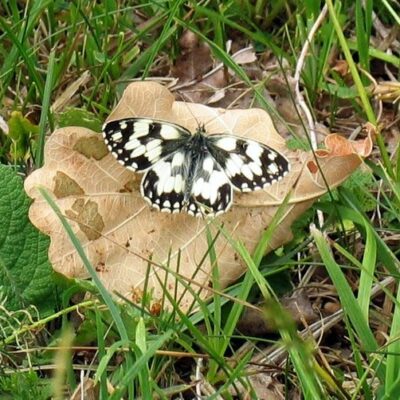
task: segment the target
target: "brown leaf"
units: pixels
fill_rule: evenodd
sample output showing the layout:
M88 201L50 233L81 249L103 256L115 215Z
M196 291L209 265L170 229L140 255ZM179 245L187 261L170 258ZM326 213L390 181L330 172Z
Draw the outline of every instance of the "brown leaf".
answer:
M198 80L194 80L183 85L183 87L178 85L180 98L188 102L196 102L210 104L218 101L225 96L227 81L225 70L221 68L215 70Z
M285 390L284 385L279 381L277 377L270 374L261 372L256 375L251 375L249 378L253 389L257 395L257 399L262 400L282 400L285 398L284 394Z
M277 332L277 329L274 317L269 316L263 309L263 305L261 304L258 309L254 308L246 308L238 323L237 329L243 334L254 337L258 336L259 337L273 332ZM289 297L285 296L280 299L281 306L286 310L297 325L302 325L305 321L308 325L316 320L317 316L308 297L305 293L297 291L293 296Z
M96 386L93 379L85 377L83 380L77 387L73 393L70 398L70 400L80 400L78 399L94 400L99 398L99 390L98 386Z
M73 102L73 98L81 87L82 87L88 83L90 79L90 71L84 71L77 80L72 81L72 82L63 92L60 96L57 96L57 98L50 108L53 113L59 112L65 109L69 105Z
M230 132L262 142L287 155L291 162L291 172L285 179L267 190L243 194L235 193L234 204L230 211L213 221L202 220L183 213L172 215L153 211L142 198L138 189L142 175L133 173L122 166L107 152L101 135L84 128L70 127L55 131L45 145L45 165L26 178L25 189L34 200L30 210L31 221L42 231L51 236L49 258L55 270L70 277L87 278L88 273L55 214L35 189L38 184L47 188L69 221L103 283L109 289L136 300L149 273L148 290L153 290L153 303L159 303L164 296L161 282L165 282L170 294L184 295L179 305L186 310L193 301L193 296L180 284L176 285L176 279L172 272L179 268L179 273L192 283L193 290L200 291L202 297L207 296L211 271L206 230L214 237L218 234L220 224L235 239L240 239L251 253L288 192L292 194L284 218L277 228L271 241L269 251L291 240L290 226L295 219L327 190L320 171L313 171L309 167L314 155L307 153L289 153L285 147L285 142L276 132L267 113L261 109L233 110L214 109L198 104L176 102L170 92L159 84L151 82L136 82L128 87L118 105L110 116L110 120L133 116L154 117L179 124L194 132L199 123L205 123L208 133ZM338 186L362 161L356 153L339 155L328 151L318 158L330 187ZM215 243L222 288L237 279L247 269L223 235L219 234Z
M335 61L335 65L332 66L331 69L332 70L336 71L339 75L343 77L347 76L349 72L349 68L348 64L346 60L341 60L339 59Z
M241 49L234 54L233 53L232 58L237 64L241 65L255 62L257 59L255 52L252 46Z
M276 375L269 372L266 373L257 371L257 374L249 374L248 379L251 385L252 389L256 395L258 400L281 400L285 399L285 386L281 383ZM235 398L237 398L239 394L241 399L247 400L252 398L251 394L249 393L248 388L245 388L240 380L236 380L234 385L229 386L229 393Z
M213 64L210 47L205 42L199 42L196 35L189 31L185 32L180 41L182 51L172 68L171 73L174 77L179 78L180 83L187 82L197 79L199 79L212 68Z

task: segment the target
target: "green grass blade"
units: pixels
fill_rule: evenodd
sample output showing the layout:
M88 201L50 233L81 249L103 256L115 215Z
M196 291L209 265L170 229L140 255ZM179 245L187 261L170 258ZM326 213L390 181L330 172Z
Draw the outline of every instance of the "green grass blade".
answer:
M39 94L43 94L43 80L37 72L35 63L33 61L35 55L31 52L26 52L30 50L30 46L26 44L26 38L30 37L37 25L39 18L44 10L48 8L52 0L35 1L30 3L26 3L26 10L22 13L18 6L12 6L14 19L12 22L12 28L9 28L6 18L0 17L0 23L6 35L11 41L13 45L3 63L0 69L0 82L5 86L1 87L0 99L2 98L17 70L18 58L21 55L29 71L29 77L37 86ZM13 32L18 29L20 31L16 34Z
M41 167L43 163L44 149L46 134L46 130L47 122L50 122L50 127L52 131L53 127L50 108L52 90L53 92L53 87L55 71L55 52L51 51L48 65L46 79L42 101L42 105L40 118L39 125L39 137L37 143L37 148L35 156L35 162L37 167Z
M253 258L241 242L232 240L229 234L221 228L222 232L245 263L249 270L246 274L247 282L256 282L261 292L266 300L266 305L273 320L277 325L284 344L287 348L304 392L306 398L315 399L320 399L322 394L322 387L319 382L318 376L315 373L313 363L317 364L311 353L311 351L298 335L295 326L290 317L287 317L285 312L277 301L269 285L264 276L263 277L258 268L267 247L270 239L276 227L286 211L286 206L290 196L290 192L282 204L279 208L265 233L262 237L256 249ZM236 312L242 309L238 303L233 306L227 321L226 327L234 327L237 322L234 318L237 316ZM236 305L238 310L234 309ZM228 343L223 344L226 347ZM251 274L251 278L247 276Z
M342 199L342 203L335 206L338 213L343 220L347 219L357 224L362 234L366 237L363 227L367 224L370 226L374 235L377 246L377 257L385 266L393 276L398 276L398 272L400 269L400 263L385 242L374 229L366 216L362 214L360 205L348 190L341 188L340 191L340 195ZM321 210L329 214L332 212L332 206L318 206Z
M356 87L365 112L369 122L376 126L376 117L370 102L368 96L353 59L341 26L333 6L332 0L326 0L331 18L340 44ZM393 173L389 156L385 146L384 141L379 131L376 138L385 167L389 174Z
M382 3L387 9L396 22L397 25L400 25L400 17L398 11L396 12L387 0L381 0Z
M369 224L364 224L365 228L366 235L366 239L364 255L362 263L363 268L362 268L360 276L359 290L357 299L364 317L367 322L369 319L369 306L371 298L371 293L376 263L377 246L375 238L372 229Z
M368 369L364 369L362 356L361 352L362 350L358 344L347 315L345 313L344 319L347 329L348 336L354 353L352 358L353 358L357 373L360 380L357 386L357 390L354 390L353 398L359 398L359 394L361 387L364 391L364 395L366 400L372 400L372 393L369 385L366 378L370 375Z
M127 346L126 342L122 340L120 340L113 343L112 343L98 363L97 370L95 376L94 383L96 384L100 381L101 377L101 376L106 375L106 369L108 364L113 356L122 348Z
M143 318L140 318L138 323L136 327L135 337L135 341L137 348L137 358L139 358L146 354L147 350L147 341L145 324ZM148 363L144 363L138 374L138 377L140 385L141 395L145 398L151 398L151 394L152 392L150 384L150 379L149 368L147 364Z
M394 66L398 68L400 67L400 58L393 54L387 53L383 51L376 48L372 47L372 45L369 45L367 50L368 50L369 57L377 59L393 65ZM347 43L347 44L350 50L354 50L357 51L358 49L358 43L348 38Z
M314 228L312 234L328 273L336 288L345 313L347 314L365 350L370 353L375 353L378 349L378 345L372 332L350 287L339 265L335 262L328 246L321 232ZM383 381L383 371L379 368L377 374Z
M121 337L126 344L129 343L129 338L124 324L119 311L111 296L106 289L99 278L95 270L88 259L84 250L72 229L72 228L63 215L61 211L49 194L45 188L39 186L38 190L56 214L82 261L84 265L99 291L101 296L108 307Z
M241 32L251 39L252 41L261 43L271 50L279 57L283 57L284 53L281 47L276 45L269 35L265 32L261 30L254 24L253 31L246 28L241 24L236 22L232 19L225 16L225 15L200 5L196 3L195 8L196 12L203 15L207 18L214 19L232 28ZM187 28L191 29L190 27Z
M95 310L96 322L96 329L98 349L98 356L99 360L105 359L106 353L104 335L105 335L104 328L104 324L102 319L100 310L96 306ZM99 386L99 396L100 400L105 400L108 394L107 391L107 376L104 369L98 376Z
M6 21L0 16L0 26L7 34L10 39L13 43L15 47L21 55L24 61L29 72L29 75L34 83L35 83L40 96L43 97L44 89L44 84L42 78L37 71L37 68L32 59L28 54L26 50L27 50L21 42L19 38L15 36L11 29L9 27ZM14 68L16 63L14 63L10 68ZM3 91L5 90L3 87Z
M292 194L290 191L285 197L282 202L279 206L275 214L268 227L263 234L255 250L253 255L254 263L258 266L260 265L262 258L266 253L267 249L275 230L279 224L284 218L288 210L288 206L290 198Z
M363 8L361 0L356 0L355 8L356 36L357 44L357 48L359 56L360 65L365 71L369 71L369 56L368 52L370 37L370 32L367 31L367 24L365 20L366 16L364 16ZM361 79L366 84L367 80L365 76ZM370 3L370 0L366 0L365 2Z
M249 269L249 271L257 284L266 300L266 304L268 309L270 318L276 323L284 344L288 351L301 384L305 398L314 399L320 399L322 394L318 378L313 368L314 359L311 353L311 349L301 340L297 333L296 328L292 321L291 317L286 316L286 312L282 308L275 298L267 282L260 272L247 250L243 245L239 243L236 250L241 256Z
M173 330L169 330L163 334L149 344L148 344L146 352L139 357L125 372L123 376L116 389L109 398L109 400L117 400L121 399L126 390L131 386L135 378L142 370L142 369L147 367L147 364L151 358L155 355L157 350L159 349L170 339L174 332Z
M399 338L400 326L400 285L398 285L395 307L391 324L389 343L387 347L386 371L385 388L385 394L388 400L396 397L400 391L400 342Z
M180 9L184 2L184 0L173 0L173 5L168 10L168 17L159 36L159 37L153 46L143 73L142 75L144 78L147 77L150 69L153 64L155 58L159 53L162 46L173 32L175 32L176 28L172 28L171 26Z
M376 119L375 114L370 103L359 74L351 54L344 35L342 26L341 26L335 11L331 0L327 0L328 7L330 16L332 20L338 39L347 62L352 76L356 86L362 103L369 122L376 126Z

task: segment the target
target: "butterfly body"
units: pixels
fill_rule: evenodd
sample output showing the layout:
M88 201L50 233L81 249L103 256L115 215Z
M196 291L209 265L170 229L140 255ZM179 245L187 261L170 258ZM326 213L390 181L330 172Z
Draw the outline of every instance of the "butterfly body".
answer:
M150 205L161 211L175 213L185 211L192 216L216 216L227 211L232 204L233 190L247 192L262 189L279 180L290 170L289 162L285 157L262 143L228 134L219 134L207 135L204 126L200 126L193 134L184 127L166 121L144 118L128 118L105 123L103 127L103 135L108 148L121 164L134 171L145 173L141 185L141 194Z

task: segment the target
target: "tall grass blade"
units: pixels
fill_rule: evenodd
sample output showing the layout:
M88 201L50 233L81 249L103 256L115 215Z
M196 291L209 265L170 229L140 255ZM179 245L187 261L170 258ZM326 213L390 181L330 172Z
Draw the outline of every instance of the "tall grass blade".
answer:
M99 291L101 296L108 307L121 337L125 344L129 344L129 338L124 324L119 311L111 296L106 289L97 275L95 270L88 259L84 250L78 239L64 216L58 206L51 197L45 188L39 186L38 190L50 206L57 216L81 259L84 265Z
M54 79L55 73L55 52L51 51L48 64L46 79L42 101L42 105L40 118L39 125L39 137L37 143L37 148L35 156L35 162L37 167L41 167L43 163L44 149L46 134L47 121L50 123L51 130L53 127L50 108L51 97L53 90Z
M377 246L375 238L371 227L367 224L365 224L366 239L364 255L362 263L363 267L361 271L358 295L357 299L364 317L367 322L369 319L369 306L371 298L371 293L376 263Z
M355 298L351 289L339 265L334 260L327 244L321 232L314 228L311 231L318 249L328 273L335 286L345 313L347 314L365 350L369 353L370 357L378 351L378 345L372 332L362 312L358 302ZM383 380L384 372L380 367L377 371L378 376Z

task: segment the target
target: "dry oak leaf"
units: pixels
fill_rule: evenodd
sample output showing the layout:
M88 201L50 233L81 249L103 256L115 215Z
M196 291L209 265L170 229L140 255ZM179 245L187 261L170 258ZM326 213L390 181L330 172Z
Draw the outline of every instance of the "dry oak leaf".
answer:
M142 175L133 173L120 165L108 151L100 134L84 128L70 127L55 131L45 145L45 165L26 178L25 189L34 200L30 209L30 219L39 229L51 237L49 258L55 270L69 277L87 278L88 274L57 217L35 188L39 185L46 187L70 223L105 286L135 301L140 301L144 283L148 274L148 290L152 290L154 304L164 297L161 283L166 284L170 293L180 296L185 287L175 279L179 262L179 274L192 282L190 286L204 297L208 292L211 266L207 252L209 247L206 236L207 226L213 236L217 235L220 223L234 238L242 240L251 253L285 196L292 191L290 202L270 244L270 249L278 247L291 239L290 224L326 190L320 172L309 168L309 163L314 163L312 153L289 153L285 147L285 142L276 132L267 113L261 109L238 110L226 110L211 108L202 105L177 102L166 88L154 82L136 82L127 88L109 120L135 116L151 117L177 123L194 132L199 122L206 123L207 133L230 132L262 142L285 154L291 161L291 172L283 180L264 191L242 194L234 193L234 206L225 214L211 222L190 216L185 213L170 215L151 209L141 196L138 189ZM356 153L340 155L340 146L336 146L334 154L326 150L319 159L319 164L327 177L329 185L333 187L342 182L362 161ZM237 279L245 270L245 265L221 233L215 243L222 288ZM181 309L187 309L193 301L193 296L186 290L180 301Z

